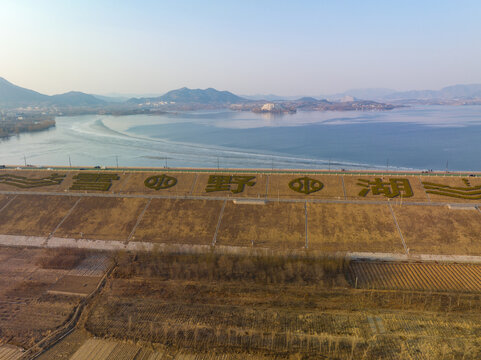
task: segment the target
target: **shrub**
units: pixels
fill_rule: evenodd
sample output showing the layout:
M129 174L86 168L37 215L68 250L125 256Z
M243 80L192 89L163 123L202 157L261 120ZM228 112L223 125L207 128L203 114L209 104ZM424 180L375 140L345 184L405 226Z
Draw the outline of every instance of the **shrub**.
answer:
M38 260L37 265L44 269L63 269L67 270L72 269L77 266L80 262L86 258L87 254L87 250L83 249L67 248L61 248L59 249L46 249Z

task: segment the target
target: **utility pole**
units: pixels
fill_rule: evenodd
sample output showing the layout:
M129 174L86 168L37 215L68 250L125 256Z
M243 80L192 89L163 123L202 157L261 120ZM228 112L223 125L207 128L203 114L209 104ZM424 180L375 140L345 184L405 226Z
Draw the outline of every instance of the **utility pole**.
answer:
M217 163L218 171L220 168L220 163L218 155L217 157Z
M69 154L68 159L69 157L69 166L71 169L72 165L71 162L71 158Z
M167 157L165 157L165 167L166 169L168 164L167 163Z
M305 211L305 249L308 249L308 219L307 200L304 205Z
M119 168L118 159L118 155L116 155L116 162L117 170Z
M450 172L448 170L448 159L446 162L446 173Z
M24 153L24 160L25 168L27 166L26 157Z

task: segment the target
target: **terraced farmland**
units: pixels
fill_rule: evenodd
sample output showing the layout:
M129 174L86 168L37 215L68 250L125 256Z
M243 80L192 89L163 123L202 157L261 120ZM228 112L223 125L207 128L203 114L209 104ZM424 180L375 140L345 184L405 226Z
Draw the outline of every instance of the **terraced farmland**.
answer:
M351 285L361 288L368 288L392 290L403 290L410 291L414 290L425 291L445 291L468 292L481 292L481 265L467 264L461 264L413 263L359 262L350 263L348 274L348 279Z

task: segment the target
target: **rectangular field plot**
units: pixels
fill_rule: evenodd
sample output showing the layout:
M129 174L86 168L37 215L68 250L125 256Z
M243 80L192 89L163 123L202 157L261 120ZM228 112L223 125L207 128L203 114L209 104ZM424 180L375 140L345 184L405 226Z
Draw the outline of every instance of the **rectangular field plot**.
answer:
M190 194L193 189L193 186L196 179L196 174L188 173L177 173L163 172L160 169L158 172L136 173L126 173L123 177L123 179L116 191L122 193L143 193L157 195L177 195L181 196Z
M388 205L336 204L308 204L308 240L310 249L331 252L388 252L403 253L402 243Z
M27 348L64 323L71 314L74 306L78 303L78 299L66 298L56 298L47 294L48 288L64 275L65 270L49 269L40 269L38 263L45 255L46 250L42 249L16 248L0 248L0 327L1 331L0 339Z
M200 196L227 197L256 197L264 198L266 194L266 182L267 175L261 174L226 174L222 173L218 174L214 172L211 174L198 174L194 188L193 195Z
M344 199L344 193L342 185L342 178L339 176L326 176L308 175L305 174L301 175L269 175L268 193L268 197L272 199L278 198L302 198L308 199L323 198Z
M215 230L222 205L222 201L202 200L153 199L137 228L132 241L139 241L172 244L211 244L214 236Z
M101 254L95 253L90 255L74 268L68 272L68 275L81 276L102 276L107 270L110 264L110 258L105 254Z
M22 349L15 346L9 345L0 345L0 360L16 360L21 358L23 354Z
M71 358L71 360L111 360L109 359L130 360L137 359L136 355L142 350L137 346L113 341L89 339L79 348ZM148 358L153 358L152 356Z
M13 196L14 195L9 196L5 195L1 195L0 193L0 210L4 207Z
M12 171L0 171L0 190L5 191L54 191L52 192L62 191L68 188L71 182L72 173L66 171L28 170L16 170Z
M97 286L101 278L100 276L93 277L91 276L84 276L66 275L58 280L48 291L51 294L59 295L78 296L86 296L93 292Z
M347 275L348 279L353 287L356 283L358 288L370 288L390 290L424 291L445 291L468 292L481 292L481 266L470 264L448 264L426 263L405 263L351 262Z
M271 202L264 205L238 204L228 201L223 214L222 220L217 239L217 245L266 247L276 249L299 249L304 247L305 243L305 226L304 203L275 203Z
M370 176L354 175L352 176L344 176L344 181L347 199L360 199L380 201L386 201L390 199L393 201L400 201L402 196L403 201L418 202L428 202L429 200L420 181L419 177L415 176Z
M480 240L481 228L481 214L477 209L469 210L458 210L450 209L446 206L420 206L413 205L409 206L393 206L394 211L407 245L411 253L422 254L470 255L481 255L481 244Z
M86 197L81 199L77 206L54 234L59 237L78 238L105 240L127 240L129 235L137 221L137 219L147 203L147 199L125 198L91 197Z
M73 197L63 196L25 195L18 195L2 212L0 218L0 233L5 234L40 236L46 236L55 229L62 219L74 205L77 199Z
M420 177L426 192L432 202L448 202L446 203L460 202L469 203L467 202L481 203L481 178L465 177L442 177L427 176L423 177Z

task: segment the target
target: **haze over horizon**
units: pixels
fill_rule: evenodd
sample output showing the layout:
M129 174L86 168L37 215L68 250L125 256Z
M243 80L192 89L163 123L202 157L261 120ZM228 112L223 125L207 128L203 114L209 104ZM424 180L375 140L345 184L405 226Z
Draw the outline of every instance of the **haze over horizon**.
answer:
M152 1L118 3L113 1L70 3L66 1L28 1L3 3L0 15L0 37L3 55L0 59L0 76L18 85L51 95L73 90L99 94L119 93L138 94L159 94L185 86L192 88L214 88L240 94L274 94L286 96L332 94L355 88L390 88L400 91L407 90L436 89L455 84L481 83L481 49L478 45L481 37L481 3L474 1L449 2L443 1L404 2L395 4L378 1L355 2L351 1L334 2L300 1L293 3L279 3L274 1L230 3L220 1L164 3Z

